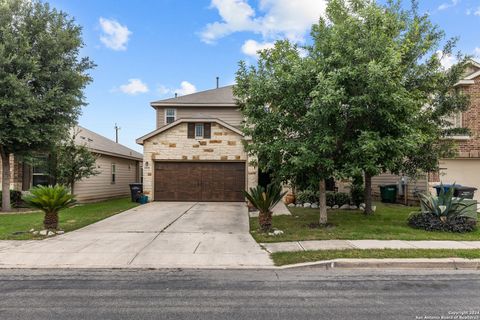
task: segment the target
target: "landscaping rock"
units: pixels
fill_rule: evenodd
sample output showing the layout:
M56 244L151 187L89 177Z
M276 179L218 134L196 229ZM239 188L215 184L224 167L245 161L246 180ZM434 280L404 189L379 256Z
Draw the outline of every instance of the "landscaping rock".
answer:
M356 210L359 208L357 206L353 205L351 205L350 208L352 210Z
M47 236L54 236L55 234L56 233L52 231L48 231L47 234Z
M33 231L32 234L34 235L38 235L39 233L39 231Z
M306 202L306 203L303 204L303 207L306 208L310 208L311 207L311 203Z
M335 205L331 208L334 209L339 209L339 206L337 205Z
M372 212L375 212L376 210L376 206L372 206Z
M277 235L281 235L285 233L281 230L274 230L273 234L276 236Z
M289 206L287 207L293 207L297 206L293 203L291 203L287 205Z
M303 207L303 205L301 204L297 204L296 207L298 208L299 207Z
M365 206L365 203L362 203L358 206L361 208L365 208L366 204Z
M35 230L33 228L28 231L31 233L33 233Z
M345 210L349 210L350 209L350 205L346 204L344 205L343 205L339 208Z
M48 230L41 230L39 233L39 235L44 236L46 236L48 232Z
M315 209L319 208L318 204L314 203L311 205L312 210L313 209Z
M59 230L55 233L58 235L64 234L66 232L62 230Z

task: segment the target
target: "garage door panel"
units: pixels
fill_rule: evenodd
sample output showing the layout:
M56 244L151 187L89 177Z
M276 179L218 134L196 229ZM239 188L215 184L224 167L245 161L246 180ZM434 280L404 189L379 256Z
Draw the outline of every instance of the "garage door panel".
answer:
M232 162L226 163L177 162L179 163L158 162L155 166L155 200L174 201L244 201L243 191L245 187L245 163Z

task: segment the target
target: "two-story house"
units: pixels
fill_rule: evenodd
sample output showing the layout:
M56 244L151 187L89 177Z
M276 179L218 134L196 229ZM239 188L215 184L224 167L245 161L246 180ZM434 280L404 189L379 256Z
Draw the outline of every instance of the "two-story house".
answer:
M456 84L456 88L470 96L470 106L468 110L455 116L452 122L456 126L470 129L470 134L466 136L454 136L450 138L455 140L458 148L458 152L457 157L450 159L442 159L439 164L440 170L439 174L434 174L429 176L429 182L431 186L441 181L444 183L455 183L479 189L474 196L480 202L480 63L471 60L468 65L464 78Z
M144 147L143 174L144 193L150 196L153 201L244 201L243 190L258 185L258 170L253 166L243 146L245 138L240 128L242 117L234 98L232 90L234 86L228 86L154 102L150 104L156 111L156 129L135 141Z

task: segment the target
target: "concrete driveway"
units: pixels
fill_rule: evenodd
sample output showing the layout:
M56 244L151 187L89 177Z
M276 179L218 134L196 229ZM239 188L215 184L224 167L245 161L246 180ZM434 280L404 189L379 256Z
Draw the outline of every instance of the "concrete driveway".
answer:
M249 233L249 226L247 209L244 203L153 202L124 212L76 231L41 241L27 241L20 245L9 241L0 247L0 267L28 267L115 268L248 268L269 267L274 265L267 254L254 240Z

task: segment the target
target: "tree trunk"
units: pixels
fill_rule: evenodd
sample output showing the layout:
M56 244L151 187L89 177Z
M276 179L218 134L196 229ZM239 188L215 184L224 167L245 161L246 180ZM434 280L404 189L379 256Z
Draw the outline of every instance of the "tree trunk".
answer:
M73 194L74 196L74 186L75 182L71 182L70 187L72 196Z
M9 154L6 154L0 147L0 152L2 164L2 211L10 211L11 209L10 198L10 159Z
M365 209L364 213L368 215L373 213L372 208L372 177L369 173L365 172L365 189L364 191Z
M327 210L326 199L326 186L325 179L321 179L319 185L319 212L320 210L319 223L321 225L326 225L328 220Z
M263 232L267 232L271 230L272 226L272 212L261 212L260 210L259 215L259 224L262 231Z
M51 229L56 230L58 227L58 212L46 212L44 218L44 228L47 229Z

